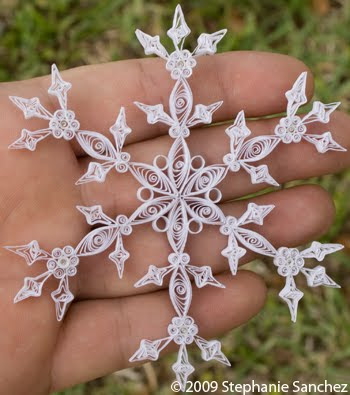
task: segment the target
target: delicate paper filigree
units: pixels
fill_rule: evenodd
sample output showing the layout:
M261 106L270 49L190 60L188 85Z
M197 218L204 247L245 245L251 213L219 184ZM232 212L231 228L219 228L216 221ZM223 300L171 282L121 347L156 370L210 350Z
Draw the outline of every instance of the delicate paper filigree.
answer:
M148 123L153 124L160 122L168 126L169 136L174 139L168 154L156 156L151 165L132 161L128 153L123 151L126 137L131 131L126 122L125 109L121 108L116 122L110 129L115 144L100 133L80 130L73 112L67 109L67 92L71 86L60 78L57 68L53 65L52 82L49 93L57 96L61 107L53 115L42 106L37 98L27 99L12 97L12 101L23 110L26 119L34 116L49 120L49 129L32 132L23 129L22 136L9 148L26 148L34 151L37 142L51 134L55 137L69 140L75 137L86 153L99 162L91 162L85 174L78 180L78 184L94 181L103 182L108 172L114 169L121 173L130 172L141 185L136 194L142 204L128 217L120 214L114 220L104 213L101 206L77 207L85 216L88 223L96 228L83 238L76 248L54 249L51 254L41 249L36 241L24 246L6 247L24 258L29 266L38 260L46 260L48 271L37 277L25 279L25 285L16 297L15 302L31 296L39 296L44 282L52 275L60 279L59 287L52 295L58 309L57 318L61 319L73 297L68 288L68 277L75 275L80 257L102 253L115 243L115 250L108 255L122 278L125 263L130 255L124 246L124 237L130 235L134 226L149 223L156 232L165 232L172 251L168 258L168 265L161 267L151 264L147 272L134 286L140 287L152 284L162 287L165 277L169 276L169 295L176 314L168 325L168 336L157 340L141 340L139 348L129 361L156 360L171 341L179 345L179 353L173 368L181 388L184 392L189 375L195 370L188 360L187 346L194 343L200 348L203 359L207 361L214 359L227 365L231 364L221 350L221 343L216 340L208 341L199 336L200 328L189 314L192 298L192 278L197 287L207 286L224 287L214 276L210 267L193 261L186 249L188 236L200 233L205 225L216 225L227 238L227 245L221 254L227 258L232 275L236 275L240 259L249 251L272 258L279 274L286 278L286 285L279 295L289 305L292 321L296 320L298 303L304 294L296 287L294 278L300 271L306 278L309 286L338 286L326 273L322 265L311 269L304 267L305 258L313 258L322 261L326 255L342 249L342 245L313 242L310 248L300 251L294 248L282 247L277 249L263 236L249 228L250 224L263 225L264 219L275 206L249 203L245 212L239 218L224 215L218 204L222 197L218 187L229 171L236 172L243 170L249 174L253 184L262 183L277 186L278 182L270 175L267 165L261 162L280 144L298 143L302 140L312 143L321 154L329 150L346 151L332 137L329 131L319 134L308 134L307 125L313 122L328 123L331 114L340 103L323 104L316 100L311 111L303 117L296 114L298 110L306 101L306 73L302 73L287 94L287 115L282 117L271 134L253 137L246 123L244 112L239 112L233 124L225 130L230 139L229 152L223 157L223 163L207 165L201 155L191 155L186 139L192 127L211 123L213 115L223 102L194 105L192 92L188 80L196 65L198 56L214 54L220 40L224 37L226 29L210 34L204 33L199 36L197 48L192 52L184 48L184 42L190 31L180 6L176 6L172 28L167 33L176 48L170 54L161 43L159 36L152 36L137 30L136 35L147 55L154 54L164 59L166 68L175 82L169 100L169 113L165 112L163 104L148 104L135 102L136 106L146 114Z
M57 320L62 320L68 305L74 298L73 294L69 291L69 278L75 276L77 272L77 267L79 263L79 255L76 250L71 246L66 246L62 249L58 248L54 248L51 253L47 252L40 248L37 241L33 241L26 245L6 247L9 250L25 258L28 265L31 265L37 261L41 260L46 261L46 271L35 277L26 277L24 280L24 285L14 298L15 303L19 302L30 297L39 297L42 292L43 285L50 277L54 277L60 281L57 289L50 294L55 303Z
M6 249L24 258L27 264L31 265L38 261L46 261L46 267L47 271L40 275L35 277L26 277L24 281L24 285L15 297L14 302L19 302L30 297L37 297L41 295L44 283L51 277L55 277L60 281L57 289L50 294L55 303L57 320L62 320L69 304L75 298L69 289L69 278L75 276L77 272L79 262L81 257L94 255L102 252L109 248L114 241L116 241L116 246L114 251L109 256L112 261L116 264L119 276L122 277L125 261L129 258L129 253L123 248L123 236L131 233L132 229L126 216L120 215L114 220L103 213L101 206L97 206L87 207L79 206L77 208L85 215L87 222L91 225L100 224L105 225L93 230L82 239L75 248L71 246L66 246L63 248L54 248L51 253L43 250L35 240L26 245L14 246L7 246Z
M305 258L314 258L321 262L324 259L326 255L340 250L344 247L339 244L322 244L318 242L313 242L310 248L300 251L295 248L282 247L275 251L273 261L280 275L286 278L286 282L285 286L279 295L288 305L291 315L292 321L296 322L297 314L298 304L304 294L296 286L294 278L300 271L306 278L308 286L315 287L323 285L328 287L341 288L326 273L326 269L322 266L318 266L312 269L304 267L305 262Z
M26 129L22 130L21 137L9 146L10 149L27 149L31 151L35 150L38 142L51 135L57 139L71 140L75 138L88 155L93 151L94 157L98 156L98 159L107 161L103 164L97 163L90 163L89 170L85 176L84 181L104 181L106 173L113 167L119 172L126 172L128 168L127 163L130 158L130 154L121 151L127 134L131 131L125 123L125 115L124 108L121 108L119 115L116 122L110 129L115 139L115 148L107 138L100 134L92 131L80 130L80 123L75 117L75 113L67 108L67 93L73 85L63 80L56 65L52 65L51 82L48 93L57 97L60 107L53 114L42 105L37 97L29 99L14 96L10 96L10 100L19 108L24 112L25 119L36 118L41 118L47 120L49 124L47 128L34 131L30 131Z

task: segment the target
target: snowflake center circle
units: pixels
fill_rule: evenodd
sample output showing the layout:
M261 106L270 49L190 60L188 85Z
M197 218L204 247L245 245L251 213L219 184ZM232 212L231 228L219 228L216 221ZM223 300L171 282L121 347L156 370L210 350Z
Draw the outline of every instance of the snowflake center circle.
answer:
M297 249L293 248L282 247L278 249L278 250L276 255L274 259L274 263L278 268L278 273L283 276L286 277L291 275L294 276L298 274L300 270L304 265L304 260L300 253Z
M168 331L169 335L173 338L174 342L179 345L184 344L191 344L198 332L198 326L194 322L193 318L188 316L183 317L174 317L171 323L168 327Z
M70 259L67 257L62 257L58 259L57 263L60 268L65 269L69 267L70 263Z
M166 64L166 69L171 72L171 77L174 79L179 79L180 77L189 78L192 74L192 70L195 66L197 62L190 52L187 50L180 50L182 51L177 50L170 54L169 58Z
M299 116L295 116L291 118L282 118L276 128L276 134L281 137L282 141L287 144L292 142L296 143L300 142L307 129L305 125L302 122L301 118Z
M73 111L67 110L61 110L56 111L50 121L49 126L52 131L54 137L58 138L62 138L69 140L73 138L80 127L80 123L75 119L75 115Z

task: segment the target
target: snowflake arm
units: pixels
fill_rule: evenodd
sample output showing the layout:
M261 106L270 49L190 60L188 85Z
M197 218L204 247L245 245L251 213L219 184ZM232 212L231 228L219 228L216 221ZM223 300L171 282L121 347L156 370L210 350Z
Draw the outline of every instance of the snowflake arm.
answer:
M288 101L287 108L287 116L282 118L279 123L275 128L275 135L279 137L283 143L287 144L294 143L298 143L303 139L313 144L316 148L318 152L323 154L329 150L340 151L346 151L346 149L336 142L329 131L322 134L308 134L307 125L316 122L327 124L330 120L330 116L340 104L339 102L324 104L319 101L315 101L311 111L302 118L296 114L299 108L307 102L306 92L305 94L307 73L303 72L298 78L291 89L285 94Z
M8 148L15 149L21 149L25 148L34 151L37 143L50 135L58 139L62 138L66 140L70 140L74 138L79 129L80 124L75 118L75 113L67 108L67 93L71 87L71 84L63 80L58 70L56 65L52 65L51 76L51 85L48 90L49 94L56 96L60 105L60 109L56 110L54 114L51 113L41 104L39 99L35 97L30 99L20 98L21 97L10 96L10 100L23 111L26 120L34 117L44 119L50 122L47 129L35 131L30 131L23 129L20 139L11 144Z
M80 130L80 122L77 120L74 112L68 109L67 104L67 94L72 86L69 82L64 81L60 74L56 65L52 65L51 76L51 84L47 93L56 97L59 103L60 108L52 114L42 105L37 97L27 99L14 96L10 96L10 100L20 109L23 111L25 119L29 119L34 117L43 119L48 121L48 127L37 131L22 130L20 138L9 146L10 149L26 149L33 151L36 149L37 143L51 135L57 139L62 139L69 141L75 138L86 153L93 157L102 160L106 162L102 164L91 162L87 174L80 179L78 183L87 182L93 180L103 182L109 170L115 167L118 172L127 172L127 164L130 158L128 153L122 152L122 148L126 137L132 130L126 125L124 108L121 108L119 115L116 122L109 130L115 138L116 149L107 138L100 134L92 131Z
M59 280L58 288L50 294L55 303L56 309L56 316L58 321L62 320L69 305L73 301L74 297L69 288L69 278L75 276L77 272L77 268L81 257L95 255L104 251L116 240L116 249L108 256L116 265L120 279L122 277L125 261L129 258L129 253L124 249L122 236L131 234L132 230L129 219L125 215L120 215L114 220L103 213L101 206L98 205L89 207L77 206L78 210L82 212L90 225L94 225L98 224L103 226L93 230L82 239L75 248L68 245L63 248L54 248L51 253L47 252L41 248L36 240L31 241L29 244L16 246L7 246L6 249L24 258L28 266L38 261L45 261L47 270L43 273L35 277L26 277L24 280L24 285L14 298L15 303L19 302L30 297L37 297L41 296L44 283L51 277L53 277Z
M292 321L296 323L297 315L298 305L304 294L297 287L294 278L296 276L301 272L306 278L308 286L315 287L323 285L328 287L339 288L339 285L334 282L326 273L326 269L322 266L317 266L311 269L304 267L305 263L305 258L314 258L321 262L328 254L341 250L343 246L339 244L322 244L318 242L313 242L310 247L302 251L295 248L280 247L275 253L273 262L277 269L279 275L286 278L285 286L282 290L279 295L288 305L290 312Z
M192 289L188 274L194 275L196 285L200 288L206 285L210 285L218 287L225 287L213 278L211 270L208 266L198 267L190 265L190 256L186 253L180 253L174 252L169 255L168 260L170 264L163 268L157 268L151 265L147 274L134 285L138 287L150 284L162 285L164 277L168 274L171 274L169 289L169 294L176 312L178 316L173 317L171 322L168 326L168 337L153 341L145 339L141 341L139 348L130 359L131 362L145 360L149 359L154 360L158 359L160 352L172 341L179 345L179 351L177 361L172 367L183 391L186 386L187 380L194 369L188 360L187 350L187 346L195 342L200 349L204 360L208 361L214 359L226 365L230 365L229 361L222 352L220 343L216 340L207 341L198 335L198 327L193 318L188 313L192 297Z
M58 321L62 320L69 304L75 298L69 289L69 277L75 276L77 272L77 267L79 263L79 254L73 247L68 245L63 248L54 248L50 254L40 248L38 242L34 240L27 245L15 247L5 247L10 251L25 258L26 262L30 264L40 260L46 261L46 265L47 271L35 277L25 277L23 286L14 298L14 304L31 297L37 297L41 296L43 287L46 281L51 277L56 278L59 282L58 288L50 294L55 304L56 310L56 317Z

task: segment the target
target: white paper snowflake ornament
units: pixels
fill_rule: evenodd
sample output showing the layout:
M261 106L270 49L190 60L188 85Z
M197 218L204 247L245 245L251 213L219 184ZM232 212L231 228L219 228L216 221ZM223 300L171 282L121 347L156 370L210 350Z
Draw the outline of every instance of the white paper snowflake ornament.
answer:
M323 104L316 100L311 111L303 117L296 114L299 107L306 103L306 73L302 73L287 94L287 114L278 123L270 135L251 137L252 133L247 126L243 109L237 116L233 124L225 130L229 138L228 151L221 163L208 165L203 156L191 154L186 140L192 127L201 124L211 124L213 115L223 102L194 105L192 91L188 80L195 70L198 56L214 54L220 40L224 37L226 29L210 34L204 33L199 36L195 50L191 52L184 48L184 42L190 31L180 6L176 6L172 27L167 31L176 49L170 54L161 43L159 36L151 36L137 29L136 34L147 55L154 54L164 59L166 69L175 83L169 98L169 113L165 112L163 104L134 103L146 116L149 124L160 122L168 126L168 132L173 141L167 155L157 155L151 164L136 162L124 149L125 138L131 131L126 122L125 109L121 108L116 122L110 129L115 144L100 133L80 130L73 113L67 110L67 95L70 85L62 80L54 66L50 93L57 96L61 107L53 115L43 108L37 99L11 98L24 111L26 118L36 116L49 120L49 128L42 131L24 133L10 148L35 149L36 143L50 134L68 140L75 137L86 153L99 162L90 162L87 171L76 183L103 182L111 169L123 174L129 172L140 184L137 195L141 205L128 217L120 214L114 219L104 214L101 206L77 207L85 216L88 223L95 227L75 248L71 247L69 251L54 249L51 254L40 249L36 241L24 246L7 248L25 258L29 265L40 259L47 261L47 272L33 279L25 278L25 285L16 297L16 301L31 296L39 296L44 282L52 275L60 279L59 288L52 295L58 309L58 319L62 319L68 304L74 298L68 289L68 273L75 274L79 259L105 251L115 242L115 250L108 255L122 278L124 265L130 254L124 247L124 238L130 235L134 226L150 224L154 231L165 233L171 249L167 265L162 267L152 264L135 286L140 287L150 284L161 286L166 276L169 276L169 295L175 314L169 323L165 337L155 340L143 339L130 361L157 360L161 351L172 341L179 346L178 356L173 368L182 391L186 389L187 379L194 370L188 359L187 347L194 343L199 347L204 361L215 360L227 365L231 364L221 350L221 343L216 340L205 340L200 335L201 330L190 313L192 298L192 278L199 289L205 286L225 287L213 275L211 268L202 262L193 262L187 248L188 236L200 233L206 225L218 226L220 233L227 237L227 245L221 252L227 259L232 275L236 275L240 259L249 251L271 258L279 274L287 280L280 296L289 305L292 321L296 320L298 303L304 294L296 287L294 277L300 272L305 276L310 287L321 286L338 287L321 265L311 269L304 266L306 257L322 261L326 255L342 249L342 245L313 242L310 248L300 251L294 248L282 247L277 249L263 236L247 227L250 223L263 226L264 219L275 206L250 203L241 217L225 216L218 204L221 199L220 184L229 172L246 171L249 175L253 184L279 185L270 174L267 165L261 162L280 144L299 144L302 140L312 143L321 154L329 150L346 151L332 137L329 131L319 134L309 134L307 125L312 122L327 123L339 103Z

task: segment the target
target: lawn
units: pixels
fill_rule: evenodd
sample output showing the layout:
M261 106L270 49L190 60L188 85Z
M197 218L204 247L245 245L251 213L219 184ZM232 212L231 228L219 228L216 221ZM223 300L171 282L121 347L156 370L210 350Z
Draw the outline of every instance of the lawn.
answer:
M305 297L299 309L299 320L294 326L290 322L288 310L277 296L283 281L263 262L253 262L249 266L263 275L270 289L266 307L257 317L244 326L225 335L222 339L224 351L234 365L231 369L202 361L198 352L193 350L191 357L195 362L196 372L191 378L201 380L229 380L239 384L253 380L260 382L278 382L289 383L296 379L306 383L322 382L326 379L334 383L350 383L350 202L350 171L341 174L313 179L307 181L320 184L330 191L334 198L337 210L335 223L323 240L345 243L348 249L327 260L328 272L343 288L336 292L330 289L314 289L305 291ZM134 35L137 27L151 34L163 34L168 29L177 1L127 0L21 0L0 0L0 81L28 78L49 73L50 64L54 62L63 69L76 66L144 56L142 49ZM304 61L314 72L316 84L316 98L325 102L342 101L342 110L350 112L350 0L333 0L192 0L183 3L188 23L194 33L189 37L188 45L194 48L196 36L203 31L211 32L227 27L229 32L219 47L219 51L240 50L257 50L278 52L295 56ZM173 379L171 368L174 358L173 354L140 368L129 369L62 392L63 395L170 394L169 384Z

